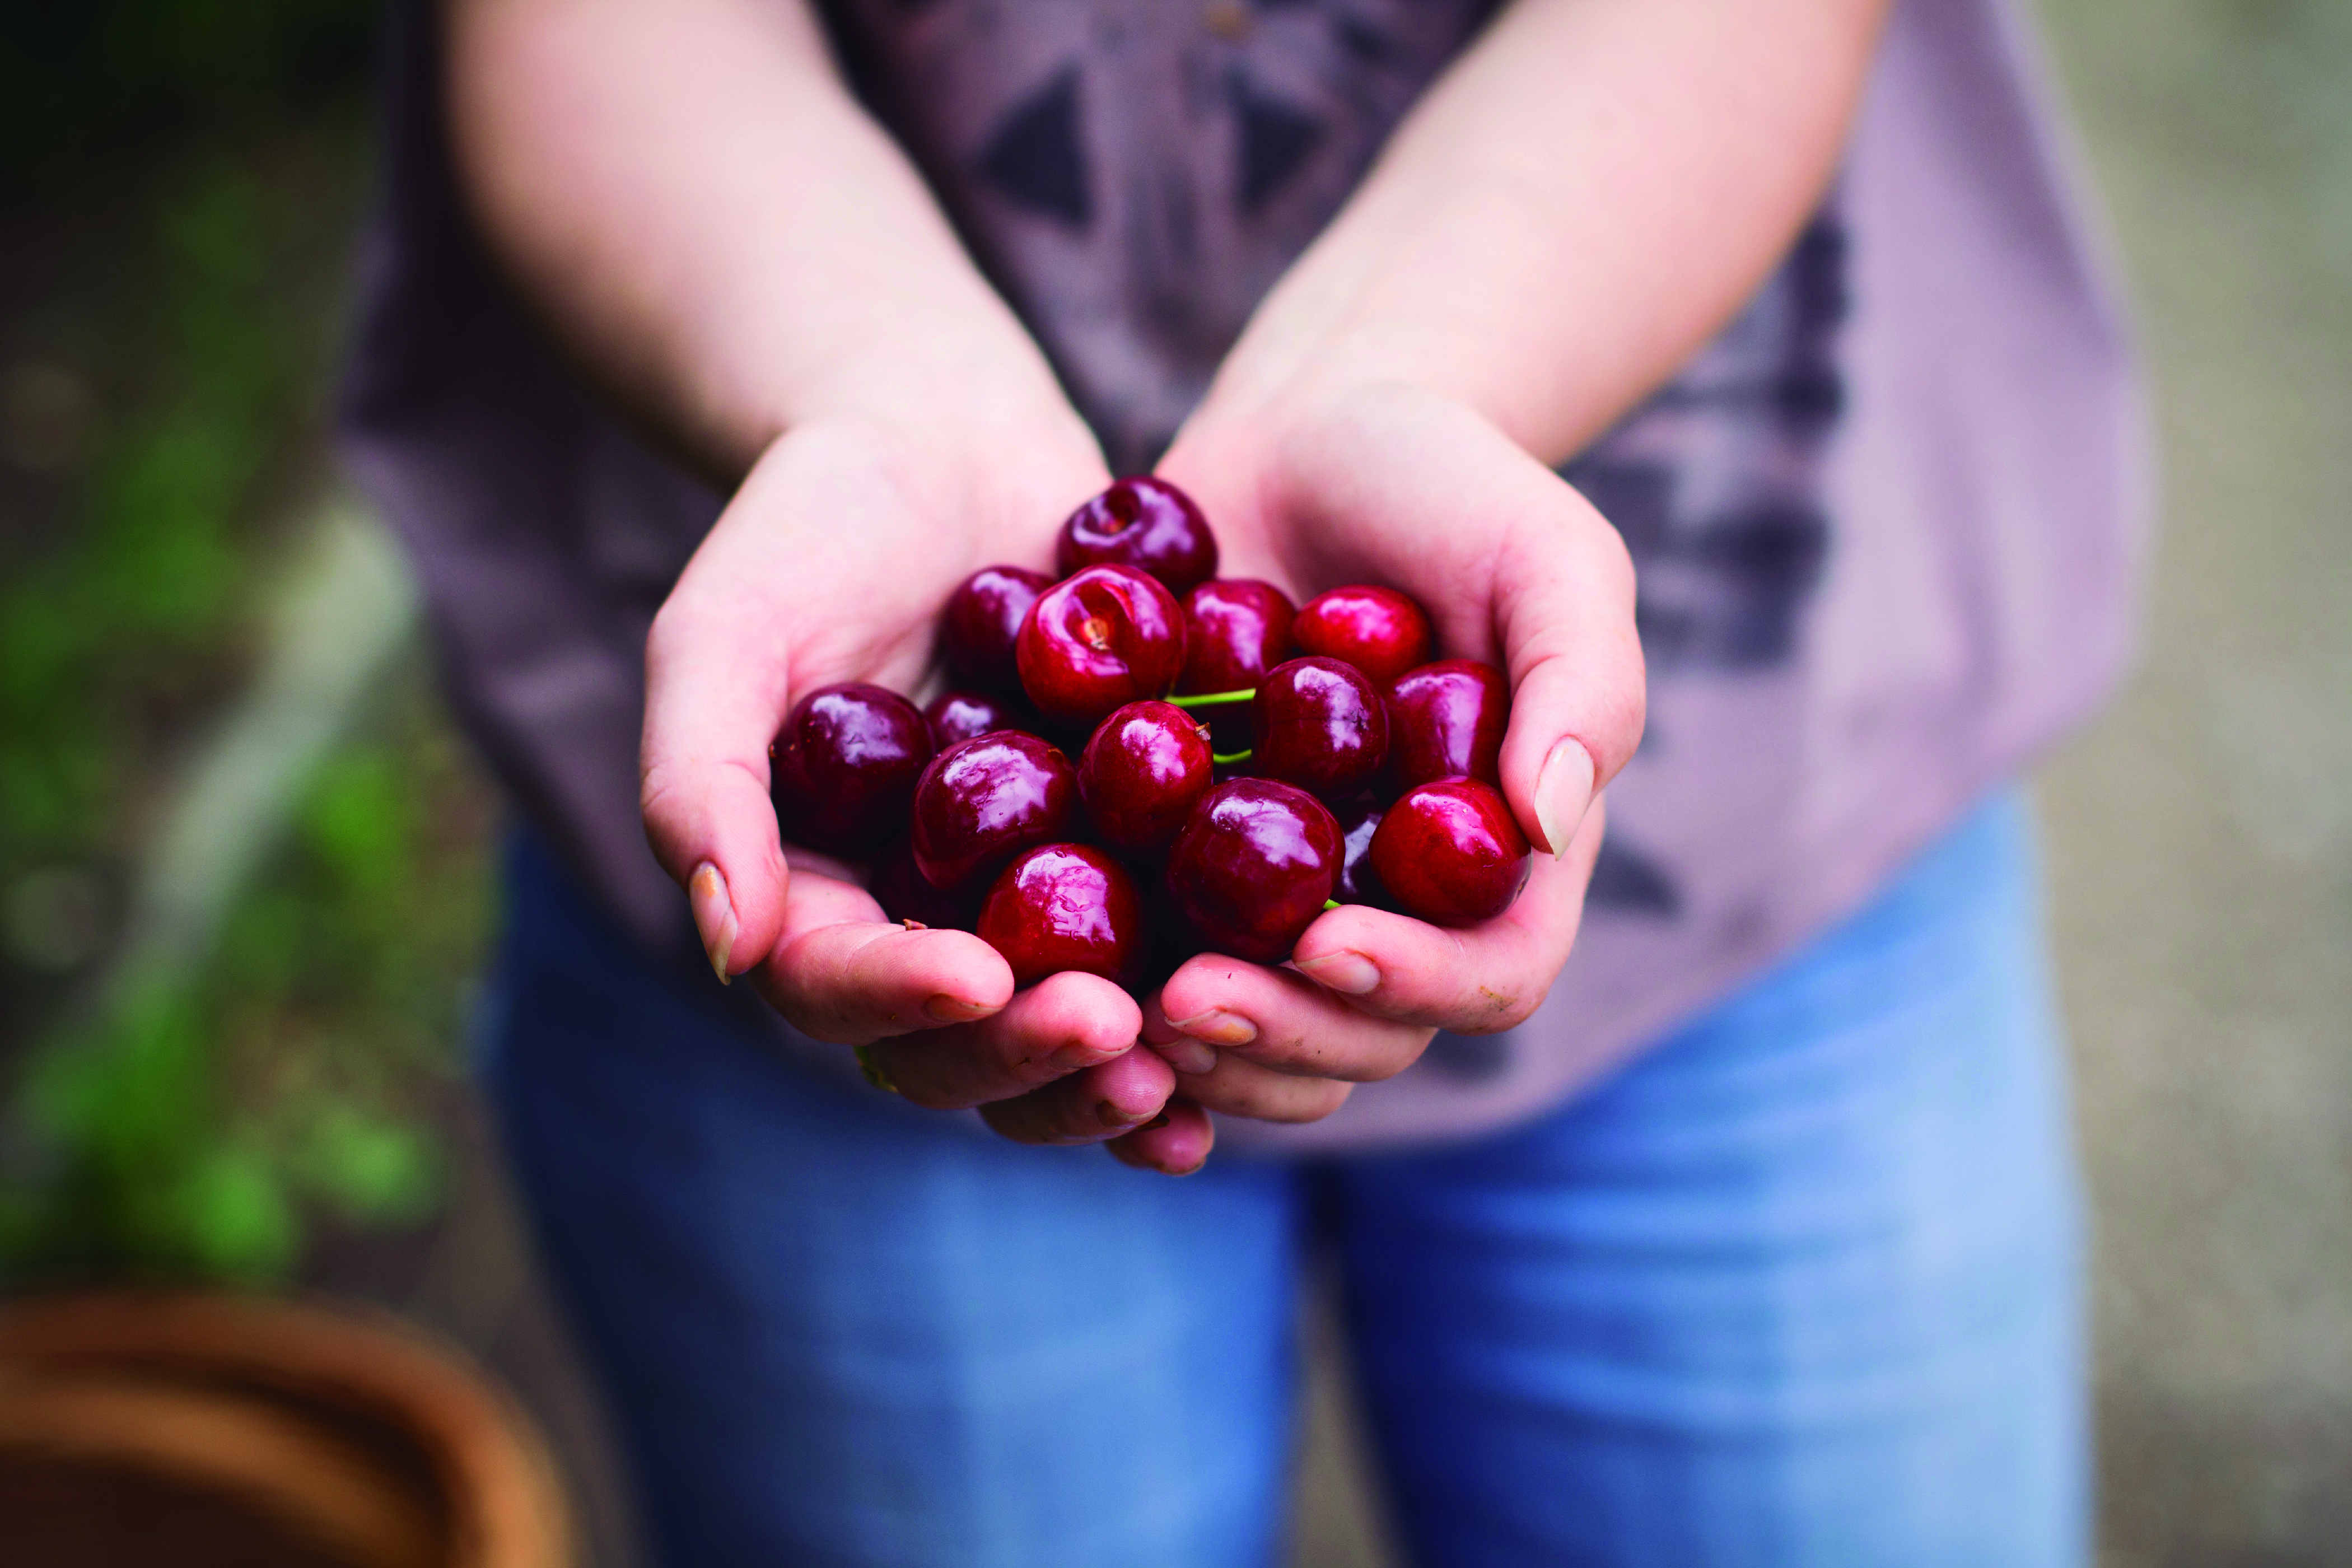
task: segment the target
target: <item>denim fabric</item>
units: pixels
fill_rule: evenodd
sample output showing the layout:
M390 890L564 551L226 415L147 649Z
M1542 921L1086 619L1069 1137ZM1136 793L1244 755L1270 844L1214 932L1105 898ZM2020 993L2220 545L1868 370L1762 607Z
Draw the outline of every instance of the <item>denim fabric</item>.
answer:
M657 1559L668 1568L754 1563L917 1568L1235 1568L1277 1556L1293 1432L1296 1304L1303 1257L1334 1257L1388 1490L1414 1561L1438 1568L1538 1564L2073 1568L2087 1560L2079 1215L2025 810L2007 794L1975 812L1841 928L1660 1043L1615 1078L1535 1124L1465 1145L1307 1163L1222 1159L1183 1182L1125 1170L1097 1152L1017 1149L782 1065L703 987L654 971L529 841L518 842L485 1075L547 1258L623 1431Z

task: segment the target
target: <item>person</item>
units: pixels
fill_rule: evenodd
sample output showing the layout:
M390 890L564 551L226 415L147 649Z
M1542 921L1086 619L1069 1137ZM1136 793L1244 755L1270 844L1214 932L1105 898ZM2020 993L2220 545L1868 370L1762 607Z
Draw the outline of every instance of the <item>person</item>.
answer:
M2018 19L1998 0L1836 0L1783 8L1685 0L457 0L398 12L388 74L388 167L343 425L352 469L415 548L455 704L520 807L481 1068L551 1269L616 1418L660 1563L1247 1564L1280 1550L1302 1279L1334 1279L1401 1540L1422 1563L2058 1564L2087 1562L2080 1225L2019 768L2099 702L2127 656L2141 492L2133 366ZM846 868L780 844L765 750L796 694L845 679L921 689L948 591L982 564L1046 564L1058 521L1116 474L1150 468L1199 499L1236 574L1293 593L1379 581L1427 605L1444 651L1507 670L1504 793L1540 854L1510 912L1460 932L1355 906L1321 916L1284 967L1198 956L1145 998L1080 973L1026 988L971 933L892 926Z

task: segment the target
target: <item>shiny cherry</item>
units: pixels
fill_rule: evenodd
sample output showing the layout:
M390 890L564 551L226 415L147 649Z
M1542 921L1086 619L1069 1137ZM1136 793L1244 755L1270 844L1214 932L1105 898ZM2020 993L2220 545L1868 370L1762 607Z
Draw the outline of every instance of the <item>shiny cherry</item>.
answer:
M972 930L975 912L969 900L934 887L922 876L913 861L910 841L902 838L879 857L868 882L869 889L890 920L933 928Z
M999 731L961 742L940 753L923 773L914 795L911 847L917 868L934 887L959 891L990 878L1023 848L1068 837L1076 821L1078 799L1075 773L1063 752L1038 737L1016 731Z
M1173 595L1153 577L1129 565L1088 566L1042 593L1020 628L1016 647L1021 682L1032 702L1049 719L1090 724L1126 702L1160 696L1169 690L1184 663L1186 639L1181 610Z
M1499 792L1473 779L1452 779L1418 785L1407 791L1385 812L1370 847L1370 863L1398 908L1423 920L1447 925L1471 924L1496 917L1511 906L1532 869L1529 845Z
M1134 566L1151 574L1180 598L1198 584L1214 575L1219 553L1216 541L1197 504L1175 485L1153 477L1122 478L1079 507L1063 524L1056 544L1056 568L1065 577L1090 565L1112 563Z
M1333 896L1341 902L1388 907L1391 902L1369 860L1370 848L1384 814L1378 803L1366 798L1334 813L1342 835L1342 864Z
M1008 961L1018 986L1026 986L1055 973L1076 970L1120 982L1133 970L1144 944L1143 904L1129 872L1102 849L1072 843L1054 843L1026 849L998 875L982 905L977 933Z
M1237 958L1270 963L1285 959L1332 895L1343 856L1340 831L1329 810L1307 792L1271 778L1237 778L1218 786L1201 801L1175 841L1165 869L1166 889L1178 911L1210 949Z
M937 697L923 710L938 748L943 750L963 741L1001 729L1028 729L1034 720L1025 704L972 690L950 690Z
M1328 801L1343 800L1363 789L1374 778L1389 750L1389 727L1385 707L1373 683L1357 668L1331 658L1304 657L1281 663L1260 681L1252 707L1255 741L1250 772L1300 786Z
M1380 687L1430 658L1432 628L1423 609L1405 595L1383 586L1354 585L1332 589L1302 605L1293 622L1293 636L1301 652L1340 659L1358 667Z
M1388 688L1385 703L1390 721L1390 751L1385 777L1392 792L1444 778L1466 776L1499 787L1498 758L1507 719L1509 696L1502 673L1491 666L1469 660L1445 660L1420 666L1395 679Z
M998 565L982 568L964 580L950 596L940 619L941 644L949 667L963 681L992 692L1017 694L1021 689L1015 658L1015 642L1020 626L1034 599L1054 582L1047 574L1018 566Z
M1120 854L1153 854L1168 846L1213 782L1213 756L1204 727L1191 714L1164 701L1148 700L1127 704L1104 721L1086 745L1078 765L1079 787L1096 838Z
M878 686L854 683L822 687L795 704L772 747L772 792L783 834L813 849L855 857L869 853L902 829L916 784L933 753L932 736L922 713L903 697Z
M1187 629L1187 659L1176 689L1186 695L1254 689L1269 669L1291 656L1295 609L1288 598L1271 584L1249 579L1215 579L1194 587L1183 601Z

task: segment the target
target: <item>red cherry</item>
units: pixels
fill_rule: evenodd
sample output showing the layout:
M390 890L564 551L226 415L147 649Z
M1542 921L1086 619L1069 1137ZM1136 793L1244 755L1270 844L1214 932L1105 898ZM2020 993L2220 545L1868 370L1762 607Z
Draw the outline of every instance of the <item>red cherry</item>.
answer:
M1014 653L1018 630L1032 603L1054 580L1045 574L1018 566L997 565L983 568L965 579L950 596L941 616L940 631L943 651L950 669L963 680L991 692L1019 693L1020 686Z
M1054 843L1024 850L996 878L982 907L976 931L1010 963L1017 986L1026 986L1053 973L1077 970L1117 982L1128 977L1144 942L1142 902L1128 872L1101 849L1072 843Z
M902 838L878 858L867 887L888 917L893 921L910 921L930 928L971 930L975 913L967 900L936 888L924 879L913 861L910 842Z
M1449 777L1466 776L1499 787L1498 758L1507 720L1509 696L1502 673L1492 666L1467 660L1447 660L1423 665L1402 675L1390 684L1386 697L1391 744L1386 777L1392 791Z
M919 870L936 888L961 890L990 877L1024 848L1066 837L1076 818L1077 795L1075 773L1063 752L1041 739L1017 731L998 731L960 743L940 753L923 773L913 799L912 854Z
M1270 668L1290 656L1295 609L1288 598L1271 584L1248 579L1220 579L1200 584L1186 596L1187 658L1177 689L1186 695L1254 689Z
M1377 773L1389 748L1389 728L1385 707L1371 681L1355 667L1329 658L1304 657L1280 664L1259 683L1253 707L1255 749L1251 772L1297 785L1327 800L1342 800L1362 790Z
M1352 663L1381 686L1429 659L1432 644L1430 623L1420 606L1401 592L1379 586L1355 585L1336 588L1302 605L1293 624L1293 635L1300 650Z
M1370 847L1384 815L1378 803L1366 798L1335 814L1342 835L1342 864L1334 897L1341 902L1389 908L1392 902L1369 861Z
M971 690L950 690L937 697L923 710L938 748L943 750L963 741L1001 729L1028 729L1034 721L1025 705Z
M1097 730L1086 746L1078 766L1079 788L1097 839L1123 854L1150 854L1167 847L1212 783L1213 756L1203 727L1189 713L1164 701L1150 700L1128 704L1113 712Z
M902 827L917 782L934 752L930 731L920 711L902 696L877 686L853 683L823 687L807 694L793 709L772 747L772 791L782 833L813 849L854 857L868 854Z
M1399 908L1423 920L1447 925L1471 924L1493 918L1511 907L1532 869L1529 846L1499 792L1472 779L1453 779L1418 785L1407 791L1384 815L1370 846L1370 863Z
M1165 480L1148 476L1123 478L1079 507L1064 523L1056 543L1057 571L1066 576L1095 564L1128 564L1151 574L1179 597L1215 573L1219 552L1215 539L1198 506L1181 489Z
M1284 960L1331 897L1341 862L1342 846L1338 825L1322 803L1294 786L1269 779L1242 777L1219 785L1201 801L1175 841L1166 869L1166 888L1179 912L1210 949L1235 957L1266 963Z
M1126 702L1163 695L1183 666L1186 643L1181 610L1174 597L1156 579L1135 568L1117 564L1087 567L1042 593L1022 625L1015 647L1021 682L1034 704L1049 718L1088 725Z

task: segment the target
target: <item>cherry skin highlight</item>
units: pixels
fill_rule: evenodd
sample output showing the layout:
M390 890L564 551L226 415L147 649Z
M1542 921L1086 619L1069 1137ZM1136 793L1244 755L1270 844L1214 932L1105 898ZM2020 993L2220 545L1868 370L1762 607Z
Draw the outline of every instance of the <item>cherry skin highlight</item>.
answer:
M1259 683L1253 705L1255 752L1249 767L1253 773L1293 784L1328 801L1344 800L1363 789L1374 778L1386 756L1390 743L1387 710L1372 681L1355 667L1329 658L1303 657L1280 664Z
M910 843L903 837L881 855L866 885L889 919L930 928L972 930L975 912L969 900L936 888L924 879L914 863Z
M1219 554L1216 541L1197 504L1178 487L1156 477L1124 477L1082 505L1064 522L1056 542L1056 568L1065 577L1095 564L1124 564L1140 569L1159 579L1179 598L1215 574Z
M1429 659L1432 645L1431 626L1422 608L1404 594L1381 586L1351 585L1333 589L1303 605L1293 622L1293 637L1302 652L1344 660L1361 669L1379 687Z
M1102 849L1071 843L1055 843L1028 848L1009 864L991 886L980 912L976 930L1010 964L1017 986L1026 986L1057 972L1079 971L1120 983L1129 974L1142 949L1144 919L1141 899L1128 871Z
M1213 755L1204 728L1192 714L1163 701L1149 700L1127 704L1106 719L1087 742L1078 764L1078 785L1096 839L1114 850L1126 855L1150 855L1167 847L1213 783Z
M1397 907L1418 918L1442 925L1467 925L1491 919L1508 909L1528 879L1532 865L1529 846L1498 791L1472 779L1452 779L1417 785L1400 797L1385 813L1370 844L1370 863Z
M1340 831L1329 810L1307 792L1272 779L1239 778L1219 785L1203 798L1176 839L1166 867L1166 889L1179 913L1210 950L1261 963L1283 961L1330 899L1343 858Z
M1018 694L1021 689L1015 657L1015 642L1020 626L1034 599L1054 582L1047 574L1018 566L998 565L982 568L964 580L950 595L940 617L940 643L950 668L961 680L991 692Z
M1016 657L1022 684L1034 705L1049 719L1091 725L1124 703L1166 694L1183 666L1187 643L1181 605L1158 580L1133 567L1113 564L1087 567L1044 592L1033 605L1016 637Z
M1446 660L1418 666L1391 682L1386 696L1391 746L1385 778L1393 793L1447 777L1470 777L1499 788L1499 752L1507 726L1509 695L1502 673L1492 666L1467 660Z
M1176 689L1186 695L1247 689L1257 686L1267 671L1292 655L1292 627L1296 612L1289 599L1271 584L1250 579L1216 579L1199 584L1184 598L1188 657Z
M923 710L939 750L999 729L1029 729L1034 720L1025 704L977 691L959 689L942 693Z
M903 828L916 784L933 753L933 738L921 712L904 698L879 686L854 683L824 687L809 693L794 706L772 747L772 794L783 834L812 849L856 858L869 854Z
M1367 798L1335 813L1342 836L1342 863L1333 897L1342 903L1392 907L1392 902L1369 862L1370 847L1385 813L1377 803Z
M1067 837L1076 819L1078 800L1075 772L1062 752L1041 738L1015 731L998 731L960 743L940 753L923 773L914 795L911 847L916 867L933 887L957 892L986 880L1022 849Z

